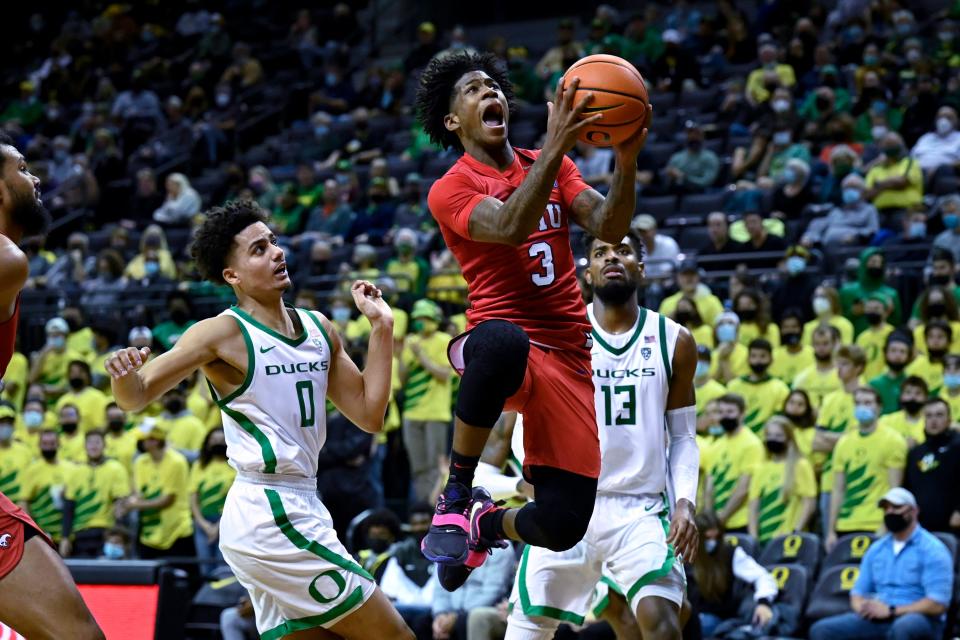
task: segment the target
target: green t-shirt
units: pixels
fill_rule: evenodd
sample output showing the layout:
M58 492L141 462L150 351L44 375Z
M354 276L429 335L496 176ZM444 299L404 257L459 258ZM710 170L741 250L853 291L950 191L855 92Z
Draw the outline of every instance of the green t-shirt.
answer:
M155 340L162 346L165 351L170 350L183 333L196 322L191 320L184 324L178 324L169 320L154 327L152 331Z
M885 373L870 380L869 384L881 395L882 405L881 416L899 410L899 401L901 388L906 375L902 373L897 378L891 378Z

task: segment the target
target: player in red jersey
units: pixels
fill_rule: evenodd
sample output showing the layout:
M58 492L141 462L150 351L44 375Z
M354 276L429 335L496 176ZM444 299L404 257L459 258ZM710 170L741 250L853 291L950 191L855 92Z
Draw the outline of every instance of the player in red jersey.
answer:
M512 91L505 73L491 54L462 53L433 59L422 74L417 97L417 114L427 134L439 145L463 150L463 155L431 189L428 203L446 242L459 261L469 288L468 332L450 342L451 364L461 372L449 478L423 546L424 555L437 563L442 585L450 590L459 586L492 548L511 538L558 551L570 548L582 538L592 514L600 462L590 358L590 327L577 283L569 236L571 220L606 242L617 243L627 234L635 205L636 158L645 141L652 110L635 136L614 148L616 163L610 190L606 198L586 184L567 154L586 125L603 120L602 112L580 119L589 109L589 95L574 104L578 78L558 84L556 100L548 105L547 135L542 150L516 149L507 140ZM498 509L483 488L472 488L474 471L490 430L504 408L524 413L525 474L535 488L536 500L520 509Z
M30 640L73 638L99 640L105 637L83 601L69 571L55 550L52 543L27 514L0 492L0 620ZM29 172L25 160L9 137L0 132L0 380L13 354L19 311L20 292L28 276L28 259L17 244L26 235L37 235L45 232L50 218L40 199L39 180Z

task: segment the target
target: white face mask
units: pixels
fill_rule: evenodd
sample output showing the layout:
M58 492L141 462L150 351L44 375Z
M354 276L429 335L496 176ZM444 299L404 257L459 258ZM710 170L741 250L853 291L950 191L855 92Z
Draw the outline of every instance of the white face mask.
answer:
M790 104L788 100L782 99L778 99L772 101L771 105L773 110L778 113L783 113L789 110Z
M887 127L882 125L876 125L871 128L871 134L874 141L879 144L880 141L889 131Z
M813 310L817 316L821 316L832 311L832 306L829 299L822 296L818 296L813 299Z
M950 134L954 130L954 126L952 121L946 117L939 117L936 121L936 130L939 135L945 136Z

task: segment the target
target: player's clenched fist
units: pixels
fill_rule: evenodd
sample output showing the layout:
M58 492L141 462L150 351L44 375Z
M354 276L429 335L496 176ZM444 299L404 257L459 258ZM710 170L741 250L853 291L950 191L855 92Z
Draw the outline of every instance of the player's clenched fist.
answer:
M149 347L138 348L134 347L129 347L116 351L105 359L105 369L114 379L118 379L139 369L146 361L151 351Z

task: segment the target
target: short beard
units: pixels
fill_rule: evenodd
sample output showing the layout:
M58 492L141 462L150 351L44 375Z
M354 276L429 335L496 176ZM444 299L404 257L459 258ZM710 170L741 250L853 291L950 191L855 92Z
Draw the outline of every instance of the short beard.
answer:
M611 282L601 287L594 288L594 295L602 301L605 305L618 306L625 304L637 291L636 286L631 282Z
M51 215L42 204L38 202L32 190L28 195L16 194L12 196L12 206L10 214L13 224L21 228L25 236L34 236L46 234L51 222Z

